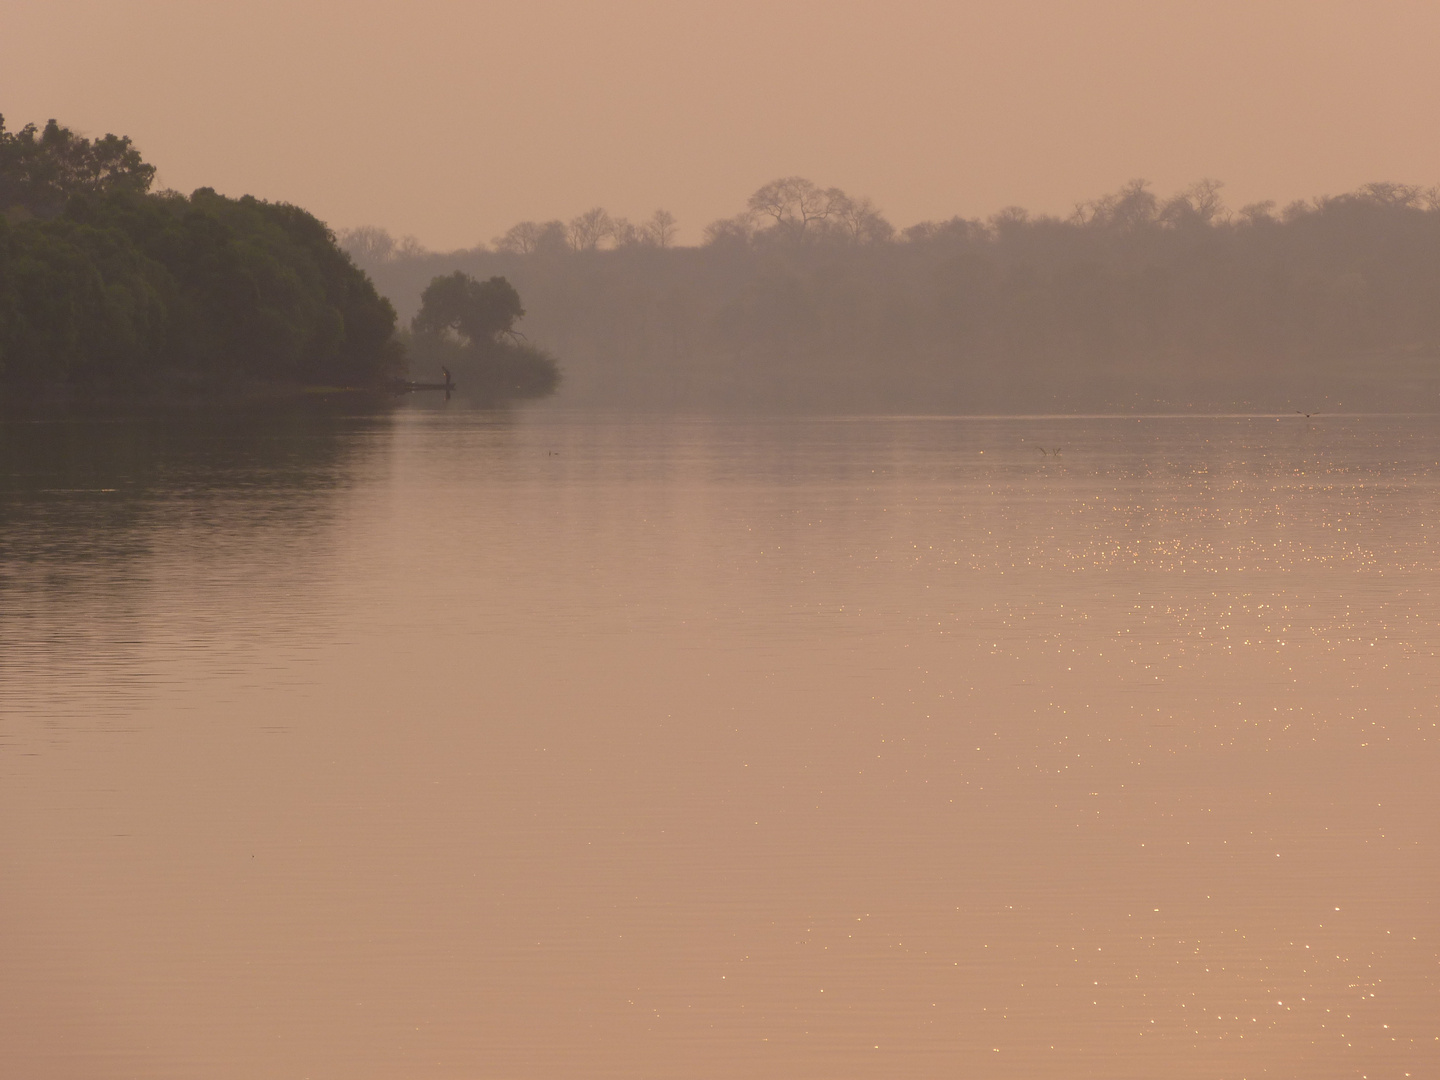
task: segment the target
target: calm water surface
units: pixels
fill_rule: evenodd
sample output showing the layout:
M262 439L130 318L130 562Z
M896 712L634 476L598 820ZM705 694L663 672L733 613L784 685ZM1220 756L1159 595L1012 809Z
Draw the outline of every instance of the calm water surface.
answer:
M177 1080L479 1078L1388 1078L1440 1076L1440 485L1440 418L1278 418L688 420L410 409L382 416L0 427L0 1076Z

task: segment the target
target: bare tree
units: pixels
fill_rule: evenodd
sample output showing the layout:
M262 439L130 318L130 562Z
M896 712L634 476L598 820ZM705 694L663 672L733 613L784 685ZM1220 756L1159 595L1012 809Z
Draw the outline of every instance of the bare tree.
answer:
M850 242L858 244L870 244L887 242L894 237L895 229L881 214L868 196L855 199L842 195L835 203L833 214L833 223L837 232Z
M1323 207L1324 202L1328 201L1328 197L1319 197L1312 202L1305 200L1293 200L1284 207L1281 213L1282 221L1289 223L1305 217Z
M340 246L359 262L372 264L386 261L394 257L397 244L394 238L385 229L372 226L363 226L352 229L342 230L336 236Z
M354 229L341 231L336 237L340 245L361 265L370 265L412 258L427 254L427 250L414 235L407 235L396 241L383 227L363 226Z
M1425 193L1421 187L1390 182L1372 182L1361 187L1356 194L1367 201L1390 207L1416 208L1423 205Z
M748 208L753 214L774 218L775 228L782 237L795 241L804 240L813 223L828 219L848 197L838 188L822 189L808 179L793 176L775 180L758 189L749 199Z
M535 247L535 254L564 255L570 250L567 226L561 221L557 219L543 223Z
M969 221L957 216L942 222L926 221L907 227L901 234L906 241L916 243L941 241L964 242L974 238L983 238L987 235L985 226L977 221Z
M719 219L706 226L703 234L705 246L743 246L749 244L755 233L755 223L752 213L746 212L731 218Z
M985 224L990 234L1003 240L1011 236L1021 233L1031 221L1029 211L1020 206L1006 206L991 216Z
M654 245L662 249L672 246L677 232L677 222L674 216L664 209L657 209L647 223L642 228Z
M631 248L649 244L649 239L643 227L637 226L624 217L612 218L609 237L616 249L625 248Z
M1276 205L1273 199L1249 204L1239 210L1238 215L1242 224L1250 226L1276 222L1273 213Z
M498 252L515 254L530 254L535 251L545 227L534 221L524 221L513 226L502 236L495 238L492 242Z
M1119 191L1078 207L1072 221L1097 227L1114 229L1121 232L1131 232L1153 223L1158 215L1158 200L1150 190L1148 181L1136 179L1123 186Z
M605 239L611 236L613 228L613 222L608 213L601 207L595 207L572 219L568 225L568 234L571 248L577 252L596 250Z
M501 253L526 255L544 253L554 253L569 250L569 235L563 222L553 220L546 222L525 221L512 226L504 235L494 239L492 243L496 250Z
M1222 181L1207 177L1195 183L1184 194L1196 214L1204 223L1208 224L1228 216L1219 192L1224 185Z
M1163 223L1172 227L1198 226L1207 227L1227 217L1219 192L1224 183L1211 179L1202 179L1168 200L1159 212L1158 219Z

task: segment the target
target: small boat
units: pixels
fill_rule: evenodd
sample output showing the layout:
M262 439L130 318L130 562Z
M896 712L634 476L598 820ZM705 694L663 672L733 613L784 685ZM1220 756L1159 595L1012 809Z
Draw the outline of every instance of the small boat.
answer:
M445 392L447 396L457 387L448 368L441 368L445 378L443 382L422 382L400 379L396 379L393 384L397 393L403 393L436 390Z

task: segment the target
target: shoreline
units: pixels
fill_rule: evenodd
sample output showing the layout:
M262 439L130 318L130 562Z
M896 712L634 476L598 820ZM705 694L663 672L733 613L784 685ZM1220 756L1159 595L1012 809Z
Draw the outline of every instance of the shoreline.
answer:
M156 415L276 406L328 405L350 403L384 406L399 402L411 389L398 380L371 386L312 385L283 382L251 382L211 388L170 387L154 392L83 391L71 386L34 387L22 395L0 397L0 420L64 418L110 418L127 414Z

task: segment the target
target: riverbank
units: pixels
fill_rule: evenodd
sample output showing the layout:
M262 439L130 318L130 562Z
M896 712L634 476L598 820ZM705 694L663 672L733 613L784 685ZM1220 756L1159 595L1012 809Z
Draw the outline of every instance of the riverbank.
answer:
M382 406L399 401L410 389L399 380L360 386L318 385L291 382L246 380L235 382L204 384L178 381L144 389L88 388L71 385L53 385L13 390L0 397L0 420L60 417L104 417L334 404Z

